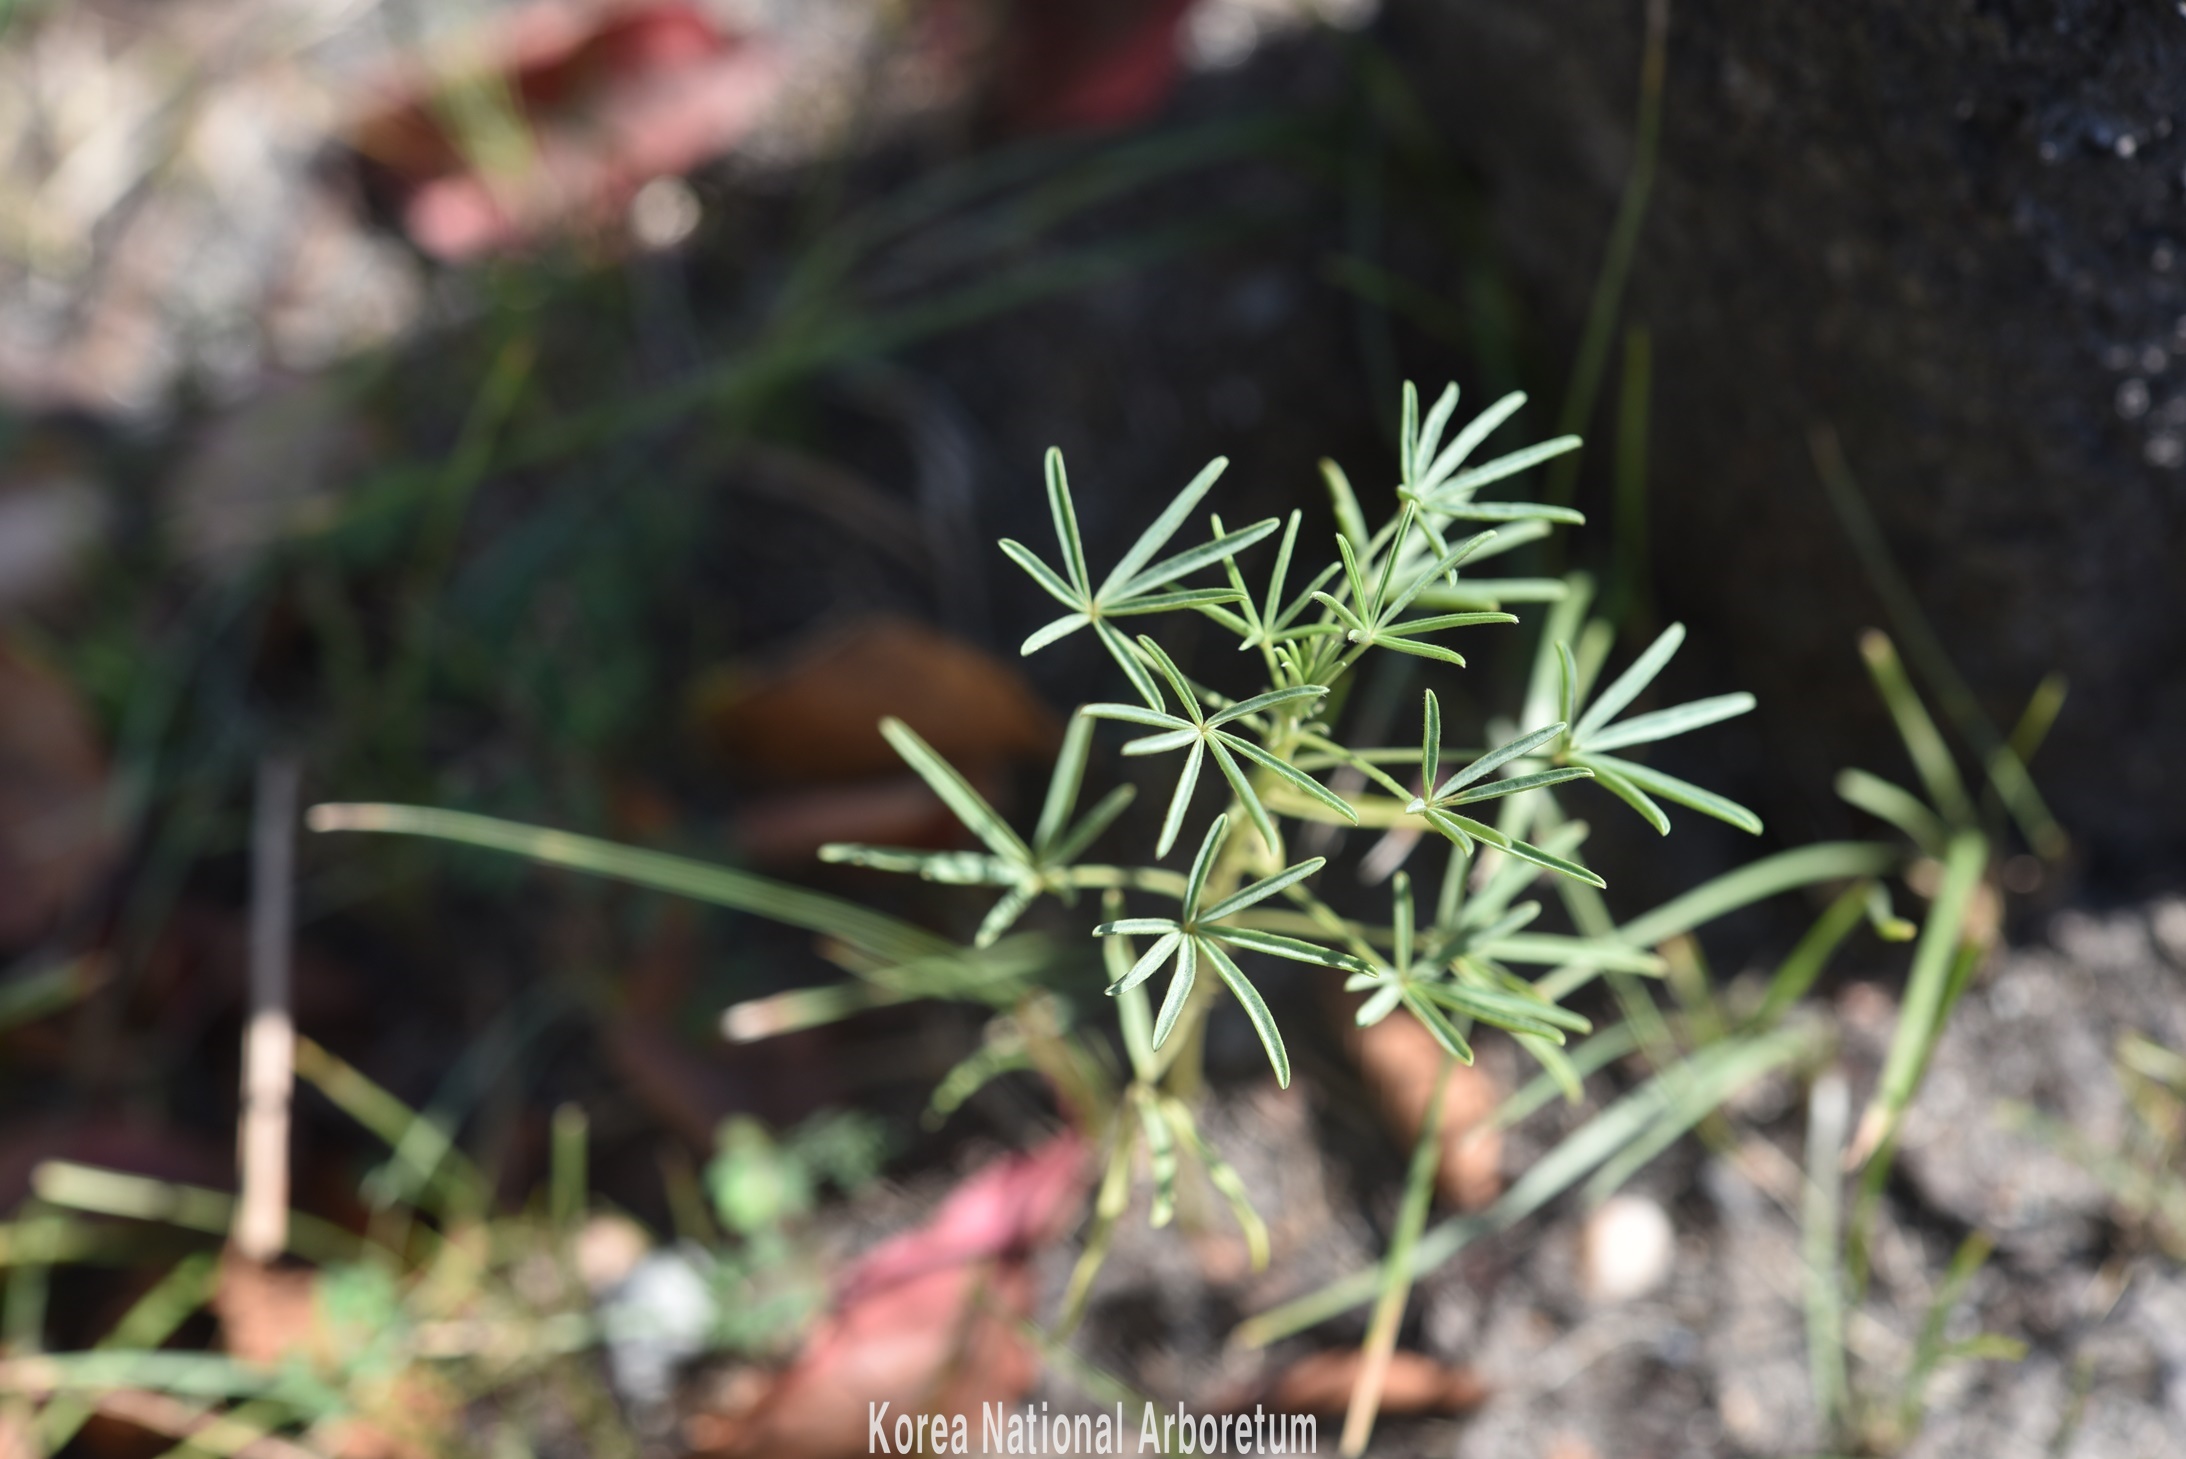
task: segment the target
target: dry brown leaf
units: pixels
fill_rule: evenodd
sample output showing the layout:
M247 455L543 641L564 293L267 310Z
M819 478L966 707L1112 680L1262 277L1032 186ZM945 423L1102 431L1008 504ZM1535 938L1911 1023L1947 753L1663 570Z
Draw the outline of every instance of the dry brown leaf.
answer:
M1451 1415L1479 1407L1488 1395L1484 1383L1469 1368L1447 1365L1419 1352L1400 1350L1391 1355L1379 1412L1386 1416ZM1283 1412L1333 1414L1346 1411L1363 1362L1356 1348L1311 1354L1288 1367L1269 1385L1267 1406Z
M1406 1146L1415 1142L1446 1056L1434 1038L1411 1017L1397 1012L1369 1028L1349 1030L1346 1038L1382 1117ZM1464 1210L1477 1210L1492 1202L1501 1190L1500 1135L1486 1124L1503 1096L1492 1076L1477 1064L1453 1066L1444 1094L1441 1133L1443 1155L1437 1174L1438 1188L1446 1201Z
M705 8L678 0L643 0L613 7L528 4L508 10L460 49L452 47L392 85L396 98L352 127L353 144L400 193L404 227L424 250L449 261L528 244L553 231L597 232L614 224L633 195L651 178L682 172L726 149L750 127L779 87L781 66L769 49L719 29ZM447 125L450 73L469 85L487 84L507 100L530 147L524 166L493 173L477 166L465 138Z
M895 715L966 773L1001 760L1052 755L1060 738L1057 718L1014 668L973 645L906 618L866 617L829 631L799 646L775 668L749 671L716 670L702 678L691 697L699 732L739 775L758 780L837 783L898 775L904 766L877 730L881 717Z
M105 821L108 766L93 721L77 694L64 679L0 639L0 948L24 946L50 931L57 919L87 896L111 863L115 847Z

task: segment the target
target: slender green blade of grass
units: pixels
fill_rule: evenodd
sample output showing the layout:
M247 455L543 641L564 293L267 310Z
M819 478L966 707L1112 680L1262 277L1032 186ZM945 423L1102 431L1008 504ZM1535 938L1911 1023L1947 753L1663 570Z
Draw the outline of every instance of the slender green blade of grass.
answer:
M46 1161L32 1171L32 1188L40 1198L53 1205L92 1213L165 1224L224 1237L232 1221L234 1197L224 1192L63 1161ZM369 1248L359 1237L320 1218L293 1211L289 1215L288 1249L304 1259L326 1263L353 1261Z
M1727 1039L1658 1074L1670 1093L1664 1109L1653 1125L1607 1159L1589 1180L1584 1192L1586 1201L1597 1205L1749 1082L1810 1052L1814 1041L1808 1030L1779 1031L1743 1040Z
M93 1351L158 1349L211 1298L218 1275L218 1259L213 1253L196 1253L181 1260L130 1306L119 1321L96 1342ZM54 1397L36 1417L37 1438L43 1452L56 1453L65 1447L91 1415L93 1406L76 1395Z
M1653 363L1650 331L1638 324L1626 328L1623 371L1619 395L1613 481L1613 565L1605 601L1605 617L1620 626L1645 619L1652 596L1649 577L1648 464Z
M1415 1278L1412 1259L1427 1217L1442 1153L1441 1128L1447 1086L1456 1061L1446 1059L1440 1068L1419 1129L1390 1246L1382 1267L1380 1289L1361 1351L1360 1373L1353 1389L1341 1438L1341 1452L1348 1457L1363 1454L1379 1409L1405 1305Z
M347 1408L342 1396L299 1364L266 1371L222 1355L171 1351L129 1351L116 1349L0 1359L0 1392L36 1393L95 1392L124 1388L146 1388L176 1396L211 1400L270 1397L313 1418L331 1417Z
M1946 712L1986 765L1992 786L2038 854L2053 860L2065 853L2067 838L2037 792L2025 767L2033 748L2000 736L1981 708L1979 700L1956 667L1891 554L1848 464L1836 435L1825 427L1816 427L1810 438L1811 453L1837 515L1900 636L1905 640L1924 677L1940 694ZM2060 703L2063 688L2053 675L2036 689L2040 701L2044 687L2053 687Z
M1794 946L1771 977L1762 1001L1752 1020L1755 1027L1772 1027L1808 992L1842 942L1864 917L1872 880L1856 881L1835 899Z
M1068 1281L1052 1336L1058 1343L1068 1338L1083 1318L1093 1282L1104 1265L1117 1223L1128 1206L1132 1160L1136 1144L1134 1123L1123 1118L1115 1120L1111 1150L1095 1202L1094 1219Z
M1044 855L1063 834L1079 796L1092 740L1093 720L1081 714L1072 714L1055 763L1034 833L1033 844Z
M1826 842L1774 854L1716 877L1617 928L1617 938L1636 946L1651 946L1770 896L1816 882L1880 875L1897 866L1902 856L1893 846L1866 842Z
M1863 1118L1852 1156L1857 1161L1879 1156L1879 1149L1892 1138L1916 1091L1929 1056L1942 1033L1966 916L1975 888L1987 864L1988 846L1979 832L1961 831L1953 836L1944 865L1942 883L1926 917L1914 955L1897 1026L1876 1091Z
M406 805L371 803L330 803L313 806L306 820L313 831L355 831L416 835L517 855L539 862L589 872L761 916L840 940L879 958L903 961L948 954L953 945L925 930L843 900L676 855L640 849L590 837L469 813Z
M1173 1097L1161 1096L1158 1103L1180 1140L1192 1147L1213 1185L1229 1206L1245 1240L1252 1271L1265 1270L1271 1256L1269 1235L1264 1221L1251 1201L1243 1180L1199 1130L1186 1103Z
M1834 787L1839 798L1902 831L1927 855L1941 858L1947 847L1949 832L1942 820L1912 793L1880 777L1858 769L1847 769L1837 776Z
M296 1038L294 1059L296 1075L315 1087L337 1107L381 1141L404 1163L406 1180L421 1201L440 1211L478 1212L487 1206L490 1188L483 1175L453 1143L447 1131L308 1037Z
M1969 827L1975 820L1972 802L1941 734L1916 693L1889 638L1872 629L1860 637L1860 652L1929 796L1945 821L1955 828Z
M1967 1288L1991 1255L1995 1242L1985 1231L1974 1230L1959 1244L1926 1312L1902 1386L1899 1410L1899 1431L1908 1441L1919 1432L1926 1405L1927 1389L1937 1367L1951 1355L1954 1347L1964 1347L1946 1342L1946 1330L1950 1316L1963 1299ZM1984 1350L1975 1338L1974 1355L2023 1357L2024 1347L2005 1338L2005 1350Z

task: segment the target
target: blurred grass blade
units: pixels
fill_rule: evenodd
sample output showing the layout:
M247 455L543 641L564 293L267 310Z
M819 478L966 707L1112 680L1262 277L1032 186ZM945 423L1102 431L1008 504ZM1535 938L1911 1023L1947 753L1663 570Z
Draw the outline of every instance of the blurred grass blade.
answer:
M1845 1295L1840 1246L1843 1186L1842 1154L1850 1116L1850 1094L1843 1077L1832 1069L1816 1080L1809 1094L1806 1148L1806 1177L1801 1216L1805 1319L1810 1385L1823 1435L1833 1443L1842 1444L1850 1438L1845 1338Z
M197 1253L182 1259L130 1306L120 1319L95 1343L93 1351L158 1349L211 1298L217 1279L218 1259L213 1253ZM64 1449L93 1412L93 1405L78 1396L70 1395L53 1398L36 1417L36 1433L41 1452L57 1453Z
M1912 793L1885 779L1855 768L1840 772L1833 787L1841 800L1903 831L1925 855L1940 858L1946 851L1950 833L1941 819Z
M518 855L538 862L585 871L761 916L833 938L884 959L903 962L952 952L948 941L905 922L826 895L687 858L475 814L408 805L328 803L312 807L306 822L315 831L362 831L423 836Z
M1114 1121L1111 1150L1094 1205L1094 1220L1087 1233L1078 1261L1074 1264L1051 1337L1058 1343L1068 1338L1082 1321L1091 1287L1107 1257L1117 1223L1128 1206L1136 1124L1120 1118Z
M1256 1272L1266 1270L1271 1255L1269 1236L1266 1226L1253 1204L1242 1179L1199 1130L1186 1104L1171 1096L1160 1096L1160 1106L1179 1139L1192 1147L1213 1185L1229 1206L1245 1240L1251 1269Z
M1727 1039L1656 1076L1668 1093L1659 1119L1604 1162L1587 1183L1584 1198L1593 1205L1605 1200L1629 1179L1751 1081L1811 1051L1814 1040L1807 1030L1777 1031L1743 1040Z
M441 1212L485 1210L490 1191L484 1176L453 1143L446 1130L307 1037L297 1037L295 1057L297 1076L313 1085L337 1107L386 1145L400 1163L417 1199Z
M1033 845L1044 853L1062 836L1078 798L1092 739L1093 720L1081 714L1072 714L1054 766L1034 834Z
M1892 846L1865 842L1828 842L1777 853L1718 876L1616 929L1619 940L1641 947L1652 946L1772 895L1817 882L1884 874L1899 864L1901 854Z
M34 1168L31 1178L32 1190L49 1204L92 1213L165 1224L224 1237L232 1219L234 1197L224 1192L63 1161L49 1160ZM322 1219L291 1211L287 1247L298 1256L320 1263L354 1262L369 1247L361 1238Z
M2052 861L2064 854L2068 840L2042 800L2025 768L2031 752L2000 736L1948 654L1895 561L1853 475L1836 435L1826 427L1818 426L1810 433L1810 446L1817 469L1843 527L1900 636L1905 640L1925 679L1940 693L1943 707L1987 769L1992 786L2037 853ZM2061 703L2063 685L2052 676L2043 683L2055 686L2055 700Z
M906 994L860 982L795 989L731 1005L722 1015L722 1034L730 1043L749 1043L836 1022L866 1011L906 1000Z
M1442 1153L1440 1134L1447 1086L1456 1062L1446 1058L1439 1068L1415 1144L1391 1243L1383 1264L1380 1289L1362 1349L1360 1371L1351 1395L1341 1439L1341 1453L1354 1458L1364 1453L1380 1404L1404 1309L1414 1280L1413 1255L1426 1220Z
M1957 767L1941 735L1912 686L1889 638L1875 629L1862 634L1858 647L1922 782L1942 819L1954 828L1968 828L1974 823L1974 810Z
M1882 1145L1891 1140L1918 1087L1949 1010L1951 986L1973 893L1987 864L1988 846L1979 832L1962 831L1953 836L1945 862L1942 883L1926 917L1908 977L1897 1027L1877 1086L1847 1159L1856 1165L1876 1157Z
M1762 1002L1751 1021L1757 1028L1772 1028L1810 989L1840 945L1864 917L1872 880L1856 881L1830 904L1784 959L1770 979Z
M1985 1334L1961 1345L1947 1342L1947 1324L1970 1284L1993 1252L1993 1239L1983 1230L1970 1232L1958 1246L1927 1310L1903 1381L1899 1409L1899 1430L1908 1440L1920 1430L1928 1385L1937 1367L1958 1348L1967 1356L2016 1358L2024 1355L2024 1345Z
M1166 1226L1175 1215L1177 1159L1172 1133L1156 1102L1157 1098L1147 1086L1135 1085L1131 1089L1132 1100L1147 1147L1153 1183L1153 1194L1150 1224L1156 1228Z

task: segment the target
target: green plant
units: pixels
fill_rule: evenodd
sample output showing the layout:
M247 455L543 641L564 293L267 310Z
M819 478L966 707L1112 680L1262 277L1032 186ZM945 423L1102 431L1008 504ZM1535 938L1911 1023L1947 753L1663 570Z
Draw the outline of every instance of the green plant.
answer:
M508 850L754 911L826 934L834 957L871 990L861 998L773 1000L765 1027L832 1016L877 998L971 998L998 1010L987 1044L943 1083L935 1109L954 1108L985 1079L1012 1067L1040 1068L1105 1152L1093 1224L1065 1302L1063 1330L1080 1315L1144 1153L1159 1225L1191 1201L1187 1162L1228 1200L1258 1262L1266 1259L1266 1235L1239 1182L1193 1121L1207 1021L1225 990L1246 1012L1279 1083L1291 1072L1285 1037L1250 963L1264 955L1345 975L1363 1023L1405 1010L1455 1059L1470 1061L1479 1028L1503 1029L1544 1066L1544 1089L1575 1097L1586 1073L1633 1046L1620 1025L1568 1054L1565 1039L1592 1026L1564 1003L1601 973L1623 981L1662 971L1653 943L1755 898L1825 877L1874 873L1894 858L1874 847L1816 848L1768 860L1623 928L1598 901L1603 881L1578 858L1587 831L1559 799L1594 779L1666 833L1659 797L1758 832L1758 817L1720 796L1617 754L1746 712L1751 697L1731 694L1619 719L1650 688L1683 639L1675 626L1597 693L1612 635L1584 619L1590 583L1474 576L1479 565L1580 516L1567 508L1485 498L1483 491L1576 447L1568 436L1471 464L1474 455L1523 403L1511 395L1451 435L1458 391L1446 389L1426 412L1405 388L1392 511L1373 528L1342 469L1323 463L1337 527L1330 560L1297 583L1302 514L1228 531L1212 517L1207 540L1161 557L1220 475L1220 461L1194 479L1095 585L1059 455L1049 454L1046 485L1062 568L1015 542L1002 550L1069 611L1026 639L1026 654L1090 628L1138 695L1137 702L1094 702L1074 716L1034 830L1025 837L907 726L889 721L882 732L984 847L944 853L849 845L826 848L826 859L1002 891L966 947L841 901L677 858L450 812L391 806L319 806L315 828L418 832ZM1425 690L1419 748L1345 743L1336 726L1355 671L1376 652L1462 667L1451 632L1519 621L1504 603L1554 603L1517 720L1490 720L1483 749L1450 750L1437 694ZM1415 829L1441 839L1447 854L1427 916L1401 876L1386 923L1348 918L1311 886L1325 859L1287 856L1286 822ZM1182 838L1210 759L1226 792L1186 868L1086 859L1131 799L1125 786L1077 816L1097 721L1144 731L1120 747L1127 758L1183 753L1153 850L1159 864ZM1590 1161L1616 1157L1596 1182L1620 1180L1737 1086L1806 1046L1765 1029L1662 1074ZM1118 1078L1079 1011L1068 948L1011 928L1046 896L1070 906L1092 891L1104 899L1099 937L1128 1067ZM1260 676L1234 696L1190 676L1153 636L1126 637L1112 619L1194 611L1229 631ZM1587 1168L1569 1158L1533 1172L1497 1210L1514 1220ZM1533 931L1544 905L1520 896L1544 874L1559 892L1573 931ZM1256 592L1239 557L1280 528L1274 559ZM1448 1232L1419 1235L1403 1268L1444 1258ZM1166 964L1171 975L1158 1013L1144 986ZM1353 771L1362 791L1338 792L1331 771ZM1193 586L1185 578L1219 570L1221 582Z

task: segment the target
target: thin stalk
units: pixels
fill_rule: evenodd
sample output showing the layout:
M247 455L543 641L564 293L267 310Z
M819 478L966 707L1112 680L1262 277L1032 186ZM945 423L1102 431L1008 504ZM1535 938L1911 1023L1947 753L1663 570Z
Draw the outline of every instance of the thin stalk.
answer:
M301 767L293 757L278 754L263 761L258 771L253 832L253 880L249 950L252 1015L246 1031L243 1100L239 1136L240 1192L231 1239L238 1254L258 1264L273 1260L286 1246L290 1180L289 1145L295 1066L295 1038L291 1008L290 965L293 922L295 838Z
M1806 1328L1810 1382L1823 1433L1835 1445L1848 1439L1848 1385L1844 1339L1844 1277L1840 1239L1843 1182L1842 1151L1849 1120L1849 1092L1843 1076L1831 1070L1816 1080L1809 1097L1806 1151L1807 1176L1802 1223Z
M1391 1247L1385 1260L1382 1284L1362 1351L1361 1369L1351 1397L1341 1440L1341 1453L1354 1459L1365 1451L1381 1401L1405 1306L1415 1278L1412 1257L1423 1229L1433 1193L1434 1177L1441 1158L1440 1130L1448 1082L1457 1061L1446 1057L1442 1062L1414 1150Z

